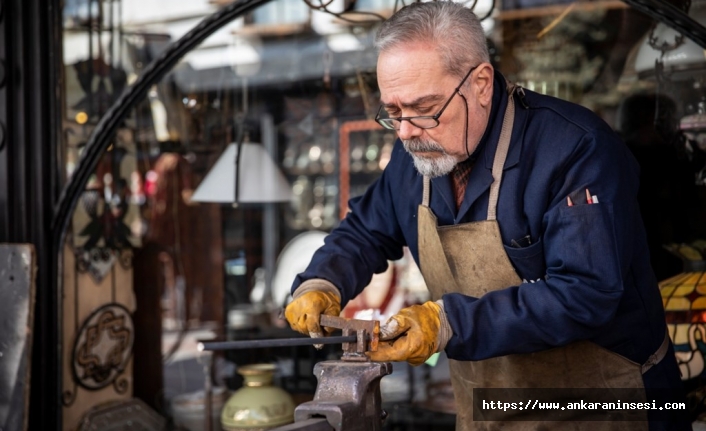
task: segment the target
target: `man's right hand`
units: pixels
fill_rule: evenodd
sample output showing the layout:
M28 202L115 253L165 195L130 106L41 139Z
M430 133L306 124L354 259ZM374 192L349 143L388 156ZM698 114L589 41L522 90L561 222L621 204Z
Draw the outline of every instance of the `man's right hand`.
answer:
M313 290L309 290L297 296L285 309L285 316L292 329L309 336L314 337L323 337L324 334L319 323L320 317L322 314L334 316L339 316L341 311L340 298L332 292ZM324 328L328 333L333 332L334 328Z

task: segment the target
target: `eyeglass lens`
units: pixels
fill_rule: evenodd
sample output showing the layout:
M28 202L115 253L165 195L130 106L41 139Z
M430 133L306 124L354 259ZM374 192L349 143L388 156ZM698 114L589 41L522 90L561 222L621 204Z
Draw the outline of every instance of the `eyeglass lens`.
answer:
M377 121L384 127L390 129L399 130L401 126L401 121L408 121L416 127L425 129L426 128L431 128L435 127L439 124L437 119L433 117L417 117L409 118L401 120L397 118L387 118L387 112L381 112L380 117Z

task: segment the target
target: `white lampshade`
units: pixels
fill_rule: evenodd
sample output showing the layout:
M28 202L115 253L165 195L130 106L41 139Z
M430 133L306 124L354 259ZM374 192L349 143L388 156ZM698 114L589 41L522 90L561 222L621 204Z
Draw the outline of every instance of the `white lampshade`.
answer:
M241 203L262 203L290 201L293 196L290 186L283 174L261 144L245 143L241 144L242 154L239 163L239 168L236 168L237 144L231 143L222 154L192 195L191 200L197 202ZM236 202L235 191L236 182L235 177L236 169L238 173L238 198Z
M674 49L666 51L662 59L660 51L649 45L649 33L642 41L635 60L635 70L640 77L650 77L654 75L655 61L661 59L666 72L672 80L678 80L690 77L696 72L706 69L706 51L688 37L684 37L683 43ZM654 35L659 43L673 43L680 33L663 23L659 23L654 30ZM706 0L695 0L690 8L689 16L703 26L706 22Z

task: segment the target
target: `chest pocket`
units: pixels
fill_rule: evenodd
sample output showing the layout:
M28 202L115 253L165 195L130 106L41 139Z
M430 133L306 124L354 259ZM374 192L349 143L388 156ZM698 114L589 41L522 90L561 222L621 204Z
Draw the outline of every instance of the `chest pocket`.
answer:
M538 238L536 242L527 247L519 248L504 245L505 250L512 264L519 276L524 281L535 281L544 277L546 273L546 268L542 238Z

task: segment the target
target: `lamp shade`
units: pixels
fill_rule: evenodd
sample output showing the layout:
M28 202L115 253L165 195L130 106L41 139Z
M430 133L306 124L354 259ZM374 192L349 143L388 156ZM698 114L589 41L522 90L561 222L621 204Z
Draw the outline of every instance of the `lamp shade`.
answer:
M705 371L706 339L706 271L690 271L678 275L660 283L661 292L665 309L668 330L674 344L677 360L681 373L682 381L703 376Z
M704 49L686 36L680 45L673 49L666 51L662 59L660 51L650 46L649 33L643 40L639 48L635 61L635 69L639 76L643 78L654 76L655 70L655 61L661 59L666 72L670 74L671 80L678 80L690 77L696 72L706 68L706 57ZM673 43L679 37L680 33L663 23L659 23L653 31L658 43ZM688 15L702 25L706 25L706 0L694 0Z
M293 196L290 186L283 174L261 144L245 143L240 144L242 154L236 167L238 148L236 143L230 143L192 195L191 200L197 202L238 203L262 203L290 201ZM238 176L237 190L237 200L236 197L236 171Z
M664 307L668 331L674 345L675 353L682 380L701 378L706 374L706 275L706 241L698 240L688 244L673 244L665 245L666 249L683 260L684 272L660 282L659 285Z

